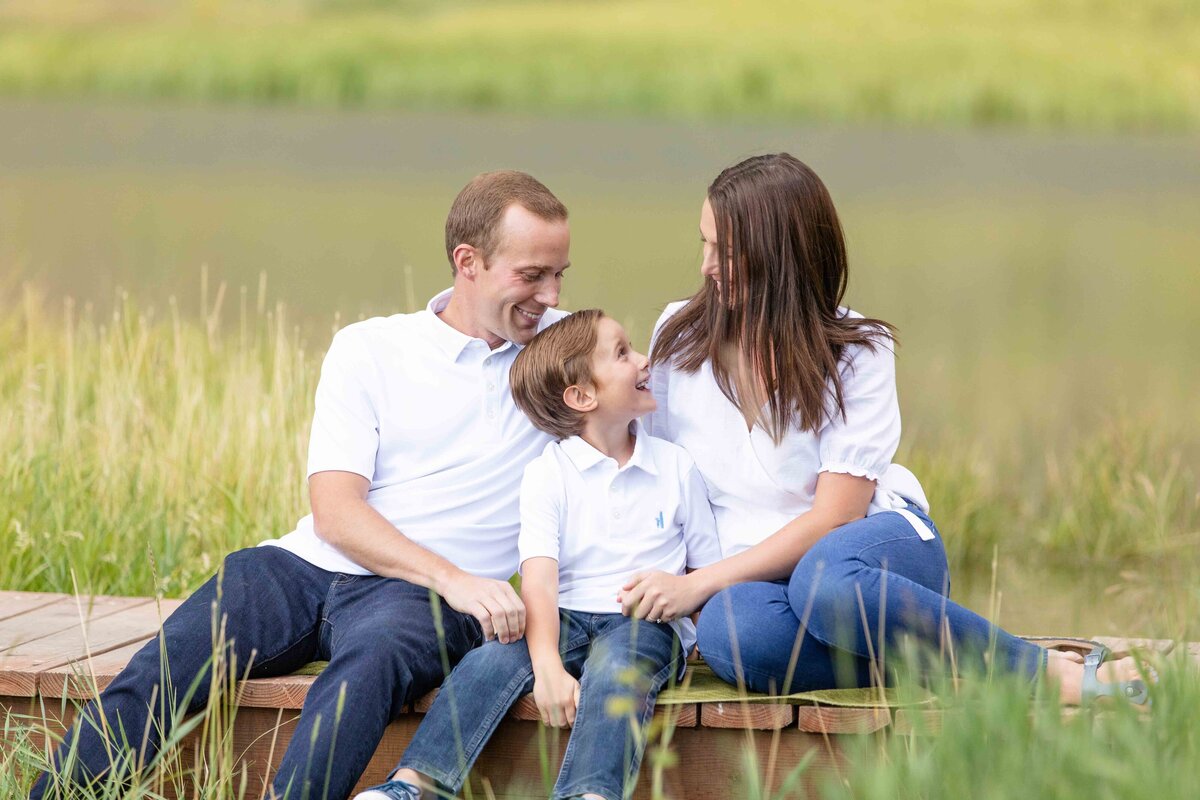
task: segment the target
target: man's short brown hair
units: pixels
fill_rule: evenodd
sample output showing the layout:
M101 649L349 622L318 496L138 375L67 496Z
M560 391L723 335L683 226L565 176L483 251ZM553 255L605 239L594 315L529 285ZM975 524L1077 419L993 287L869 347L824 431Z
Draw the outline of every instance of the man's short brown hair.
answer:
M563 397L566 387L592 382L592 358L598 342L597 330L599 322L605 315L600 309L587 309L575 312L537 334L517 356L510 371L511 390L515 402L537 428L561 440L582 433L584 414L569 407Z
M448 215L445 228L445 245L452 272L456 272L453 255L455 248L462 244L468 244L480 251L486 259L494 250L498 243L500 224L508 207L516 203L545 221L567 220L568 210L549 189L527 173L513 170L501 170L480 174L470 181L455 198Z

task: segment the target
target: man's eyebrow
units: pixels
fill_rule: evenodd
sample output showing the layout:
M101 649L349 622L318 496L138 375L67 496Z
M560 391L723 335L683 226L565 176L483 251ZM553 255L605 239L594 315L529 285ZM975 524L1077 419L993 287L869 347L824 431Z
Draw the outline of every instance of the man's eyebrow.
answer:
M560 271L564 270L572 264L569 262L561 266L551 266L547 264L527 264L523 266L518 266L517 269L523 272L537 272L556 271Z

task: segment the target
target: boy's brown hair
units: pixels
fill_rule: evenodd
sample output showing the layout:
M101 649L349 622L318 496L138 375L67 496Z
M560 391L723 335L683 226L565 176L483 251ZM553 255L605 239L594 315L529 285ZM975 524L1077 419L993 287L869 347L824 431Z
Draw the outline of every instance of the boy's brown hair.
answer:
M597 330L599 321L606 315L600 309L587 309L575 312L537 334L517 356L510 371L511 392L515 402L537 428L561 440L582 433L584 414L569 407L563 397L567 387L592 381L592 357L598 342Z
M568 210L549 189L536 179L526 173L513 170L501 170L480 174L470 181L455 198L448 215L445 227L445 245L452 272L456 273L453 252L460 244L467 244L479 250L485 260L494 250L498 243L500 224L508 207L514 204L519 205L541 219L548 221L567 220Z

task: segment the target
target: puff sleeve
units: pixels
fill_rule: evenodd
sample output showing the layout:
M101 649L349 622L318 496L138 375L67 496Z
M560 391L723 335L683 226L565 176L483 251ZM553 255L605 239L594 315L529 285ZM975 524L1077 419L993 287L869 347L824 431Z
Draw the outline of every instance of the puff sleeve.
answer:
M841 371L845 416L840 415L831 397L829 403L831 409L819 438L820 472L845 473L878 481L890 464L900 441L901 426L895 378L894 343L890 337L877 335L874 349L861 345L853 347Z

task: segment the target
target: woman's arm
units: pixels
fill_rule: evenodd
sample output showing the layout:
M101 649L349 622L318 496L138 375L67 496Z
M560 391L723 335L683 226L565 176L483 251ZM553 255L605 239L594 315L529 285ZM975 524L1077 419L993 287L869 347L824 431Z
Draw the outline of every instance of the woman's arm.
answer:
M697 610L712 596L728 586L741 582L775 580L789 576L802 556L825 535L834 529L865 516L876 486L872 480L847 474L824 472L819 475L812 509L794 519L754 547L681 577L658 571L635 574L625 586L620 596L623 614L654 620L673 620Z
M534 673L534 698L545 725L561 727L573 724L579 697L579 683L564 669L559 652L558 561L547 557L533 557L522 563L522 585L521 594L527 610L526 638Z

